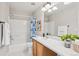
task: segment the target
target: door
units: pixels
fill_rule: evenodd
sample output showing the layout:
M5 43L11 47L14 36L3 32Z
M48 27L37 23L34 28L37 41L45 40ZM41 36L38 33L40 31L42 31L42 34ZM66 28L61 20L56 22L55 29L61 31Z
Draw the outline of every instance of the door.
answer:
M45 52L45 48L41 43L37 42L37 56L44 56L46 51Z
M46 56L57 56L57 54L53 51L47 48L46 49Z

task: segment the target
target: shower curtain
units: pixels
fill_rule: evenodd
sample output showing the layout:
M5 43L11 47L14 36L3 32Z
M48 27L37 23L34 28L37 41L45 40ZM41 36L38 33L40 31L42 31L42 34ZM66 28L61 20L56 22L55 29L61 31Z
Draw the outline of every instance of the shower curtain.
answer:
M0 23L0 48L2 46L2 42L3 36L3 25L4 24Z
M10 45L10 33L9 24L7 23L0 23L0 47L6 46Z

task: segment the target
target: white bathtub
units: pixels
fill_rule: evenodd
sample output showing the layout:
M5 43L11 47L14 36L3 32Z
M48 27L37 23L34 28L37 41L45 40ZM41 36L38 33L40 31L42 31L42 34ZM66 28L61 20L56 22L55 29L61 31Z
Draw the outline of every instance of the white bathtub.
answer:
M32 43L26 43L28 44L24 43L26 44L20 44L12 45L1 48L0 49L0 57L1 55L4 56L4 55L7 56L5 55L12 56L22 56L26 55L27 56L31 56L32 54Z
M16 55L14 56L20 55L24 56L25 55L30 55L28 56L32 55L32 48L31 43L26 43L28 44L21 44L13 45L9 46L9 51L8 55Z
M27 44L26 43L24 44L20 44L10 45L9 48L9 52L16 52L25 50L27 48Z

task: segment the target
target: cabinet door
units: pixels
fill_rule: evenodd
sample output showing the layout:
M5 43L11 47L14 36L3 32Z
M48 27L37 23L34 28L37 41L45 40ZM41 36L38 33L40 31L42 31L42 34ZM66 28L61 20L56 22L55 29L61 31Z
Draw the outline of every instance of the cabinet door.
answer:
M35 40L32 40L33 44L33 48L32 46L33 50L33 56L56 56L57 54L53 51L49 49L40 43Z
M37 51L36 53L37 50L36 46L37 44L35 43L37 43L33 38L32 43L32 48L33 56L36 56L37 55Z
M44 46L38 42L37 43L37 56L44 56L45 55Z
M46 55L49 56L57 56L57 54L53 51L47 48L46 49Z

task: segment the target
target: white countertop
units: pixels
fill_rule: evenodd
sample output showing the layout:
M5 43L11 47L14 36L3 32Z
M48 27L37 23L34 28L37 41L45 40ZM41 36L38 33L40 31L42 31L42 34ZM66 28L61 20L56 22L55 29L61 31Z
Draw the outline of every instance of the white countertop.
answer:
M55 52L59 55L64 56L79 56L79 53L75 52L72 48L66 48L64 47L64 43L60 40L52 38L44 38L40 36L37 36L32 38L34 39L42 44L48 48Z

